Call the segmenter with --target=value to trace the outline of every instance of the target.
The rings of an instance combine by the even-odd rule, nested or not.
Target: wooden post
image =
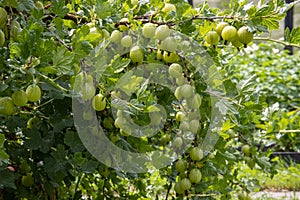
[[[294,8],[292,7],[287,13],[284,21],[284,25],[285,29],[284,30],[287,28],[289,28],[291,31],[293,28],[293,18]],[[286,46],[285,49],[289,50],[289,54],[292,55],[293,53],[293,47],[289,46]],[[290,3],[294,1],[295,0],[286,0],[286,3]]]
[[[193,0],[188,0],[188,2],[192,7],[193,5]]]

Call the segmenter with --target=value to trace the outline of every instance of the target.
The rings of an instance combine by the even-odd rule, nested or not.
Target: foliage
[[[266,154],[260,154],[255,147],[257,139],[253,133],[257,127],[252,123],[259,120],[261,110],[267,108],[266,104],[256,98],[253,94],[254,78],[242,79],[234,78],[229,60],[238,55],[238,50],[233,46],[220,41],[217,45],[210,46],[204,39],[208,32],[214,30],[218,22],[225,21],[238,28],[247,25],[256,36],[279,27],[278,21],[282,19],[292,4],[285,4],[283,0],[265,2],[261,0],[258,5],[236,0],[231,0],[229,9],[222,10],[211,8],[205,3],[194,9],[184,1],[169,0],[177,8],[169,7],[170,12],[166,11],[165,3],[157,0],[143,1],[103,1],[88,0],[64,1],[60,0],[46,1],[14,1],[0,0],[0,6],[6,10],[8,20],[1,21],[0,27],[5,35],[5,40],[0,50],[0,89],[1,97],[11,97],[15,91],[25,90],[31,85],[38,85],[41,89],[41,98],[33,102],[27,102],[25,106],[15,106],[13,115],[5,115],[0,104],[0,199],[110,199],[114,198],[133,199],[142,199],[159,197],[183,199],[186,195],[193,199],[203,196],[212,199],[218,193],[222,199],[230,199],[230,191],[235,188],[241,188],[249,192],[253,189],[252,185],[237,179],[237,170],[235,163],[242,160],[255,161],[265,172],[274,171]],[[128,75],[130,70],[140,69],[129,54],[116,54],[110,57],[105,50],[111,45],[113,52],[118,52],[118,37],[113,40],[109,35],[116,30],[120,30],[122,35],[131,34],[134,39],[141,38],[138,31],[147,21],[159,25],[168,25],[172,31],[180,32],[193,39],[211,56],[214,62],[211,72],[217,71],[226,78],[206,77],[192,66],[189,59],[176,52],[167,52],[161,53],[157,46],[150,47],[144,46],[137,56],[139,62],[158,64],[152,66],[165,66],[159,72],[167,72],[167,68],[174,60],[183,66],[182,79],[176,83],[181,90],[181,96],[189,98],[195,89],[201,98],[195,97],[201,117],[196,123],[196,137],[192,145],[182,157],[188,164],[188,169],[198,168],[202,175],[201,181],[182,194],[176,194],[174,190],[175,183],[188,176],[188,171],[180,175],[175,169],[175,163],[161,169],[144,173],[125,172],[115,168],[110,168],[101,163],[87,150],[78,134],[78,126],[74,125],[74,113],[72,97],[79,91],[85,96],[80,100],[88,104],[96,93],[101,93],[107,102],[105,110],[90,113],[89,107],[81,107],[84,123],[89,122],[93,113],[104,128],[104,135],[117,145],[127,151],[147,152],[157,149],[169,150],[168,141],[160,142],[166,138],[174,139],[183,137],[177,131],[180,127],[180,122],[176,118],[176,114],[182,111],[182,104],[187,103],[177,98],[173,91],[158,84],[141,85],[142,77]],[[128,130],[121,130],[114,118],[113,106],[127,111],[136,124],[146,125],[153,121],[148,117],[157,111],[157,104],[162,106],[168,119],[157,135],[149,138],[139,138],[128,135]],[[221,114],[219,118],[221,127],[217,132],[219,138],[212,152],[207,151],[201,152],[203,159],[193,161],[189,154],[190,149],[201,144],[213,121],[212,98],[215,99],[215,109]],[[129,96],[133,90],[138,89],[126,103],[115,98],[119,91],[113,91],[118,81],[122,92]],[[299,47],[299,30],[286,32],[289,36],[287,43],[292,42]],[[241,154],[235,147],[248,143],[251,147],[250,157]],[[89,133],[86,138],[98,138],[98,132],[95,128],[96,134]],[[192,93],[186,92],[187,82],[192,85]],[[209,88],[208,78],[217,89]],[[285,87],[288,92],[294,92],[298,89]],[[24,184],[23,177],[30,177],[30,181]],[[291,104],[299,102],[289,96]],[[89,63],[91,55],[97,60]],[[223,83],[225,91],[218,90]],[[2,9],[1,16],[6,15]],[[252,56],[245,53],[244,57]],[[179,49],[184,44],[178,44]],[[106,68],[100,68],[106,63]],[[268,94],[262,93],[265,98]],[[81,81],[81,85],[75,85]]]
[[[253,133],[262,139],[263,145],[269,145],[273,144],[273,149],[278,151],[292,151],[299,152],[299,135],[297,132],[300,127],[299,103],[300,98],[299,83],[299,73],[300,69],[299,60],[299,52],[292,56],[288,55],[286,51],[281,51],[281,46],[270,43],[271,44],[261,44],[258,46],[253,45],[251,49],[248,49],[247,54],[243,53],[231,60],[231,65],[236,73],[233,75],[239,80],[245,80],[251,78],[255,81],[253,92],[257,95],[257,99],[263,107],[262,113],[252,114],[251,116],[254,126]]]
[[[262,172],[258,169],[251,169],[245,165],[241,165],[241,169],[239,173],[239,178],[243,179],[247,179],[247,177],[252,177],[258,180],[259,182],[259,186],[261,187],[256,188],[256,191],[263,190],[267,190],[280,191],[284,190],[295,191],[299,191],[300,184],[299,179],[299,164],[293,163],[289,165],[287,165],[283,162],[279,162],[277,165],[277,169],[275,169],[279,172],[272,178],[269,177],[268,174]]]

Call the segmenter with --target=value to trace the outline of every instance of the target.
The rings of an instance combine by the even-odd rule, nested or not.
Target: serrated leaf
[[[4,164],[4,163],[8,164],[9,162],[8,158],[9,160],[9,155],[3,150],[0,149],[0,166]]]
[[[195,25],[194,25],[192,20],[189,21],[185,23],[182,23],[180,26],[181,32],[184,34],[189,34],[195,30],[196,30]]]
[[[231,120],[226,120],[226,121],[222,126],[222,131],[225,131],[223,132],[227,131],[232,128],[236,126],[235,124],[231,124],[230,121]]]
[[[266,28],[267,26],[269,30],[275,30],[279,28],[279,22],[276,20],[278,19],[266,18],[262,20],[262,25],[266,26]]]
[[[103,19],[107,17],[111,14],[111,6],[109,2],[103,1],[97,1],[96,10],[95,8],[96,13],[99,18]]]
[[[291,31],[287,28],[285,32],[286,38],[287,41],[294,44],[300,44],[300,27],[295,27],[297,28],[293,28]]]
[[[7,188],[17,189],[16,188],[15,181],[20,175],[9,171],[7,170],[0,170],[0,178],[1,176],[0,183],[0,189]]]
[[[65,5],[65,1],[63,0],[54,0],[50,1],[52,2],[51,10],[54,11],[52,12],[58,16],[63,17],[69,12],[69,8],[66,6]]]
[[[18,0],[17,5],[17,9],[22,12],[24,11],[29,12],[35,5],[34,6],[34,1],[32,0]]]
[[[119,73],[123,71],[124,69],[125,68],[130,64],[131,60],[129,59],[123,59],[120,57],[119,57],[114,60],[113,61],[111,64],[112,68],[114,69],[114,73]]]
[[[246,80],[240,81],[237,85],[237,89],[238,89],[240,93],[245,93],[250,92],[252,93],[254,91],[253,86],[255,83],[255,81],[256,75],[254,75],[250,77]]]
[[[72,65],[73,59],[74,56],[72,52],[68,51],[67,50],[64,46],[60,46],[62,47],[59,47],[53,57],[53,64],[54,69],[57,69],[57,73],[60,74],[71,74],[73,73],[71,69],[72,69]]]
[[[219,101],[218,101],[215,105],[223,115],[225,115],[229,112],[235,113],[239,113],[238,112],[234,106],[233,107],[233,103],[223,99]]]
[[[68,150],[65,150],[64,146],[60,144],[58,145],[57,146],[56,151],[52,152],[51,154],[56,161],[59,162],[66,161],[67,156],[68,154]]]
[[[64,143],[70,147],[73,152],[83,151],[85,148],[82,143],[76,132],[68,131],[65,135],[64,139]]]

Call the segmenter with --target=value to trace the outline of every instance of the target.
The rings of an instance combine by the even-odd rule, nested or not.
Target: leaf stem
[[[171,181],[168,187],[168,189],[166,195],[165,200],[168,200],[168,198],[170,191],[172,187],[172,183]]]
[[[38,73],[38,75],[45,79],[48,83],[57,89],[58,89],[64,92],[64,93],[68,93],[68,90],[65,88],[61,86],[45,75],[41,73]]]
[[[76,192],[79,186],[79,184],[81,180],[84,175],[83,173],[81,174],[79,175],[81,176],[79,176],[77,181],[76,184],[74,191],[73,198],[72,199],[76,198],[75,197]]]

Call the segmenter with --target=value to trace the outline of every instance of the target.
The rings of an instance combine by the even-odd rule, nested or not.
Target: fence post
[[[193,8],[193,0],[188,0],[188,2]]]
[[[293,29],[293,17],[294,9],[293,7],[287,12],[284,22],[284,28],[285,26],[284,31],[287,27],[288,28],[291,30]],[[286,46],[285,49],[288,50],[289,50],[289,54],[292,55],[293,53],[293,47],[289,46]],[[291,3],[295,0],[286,0],[286,3]]]

